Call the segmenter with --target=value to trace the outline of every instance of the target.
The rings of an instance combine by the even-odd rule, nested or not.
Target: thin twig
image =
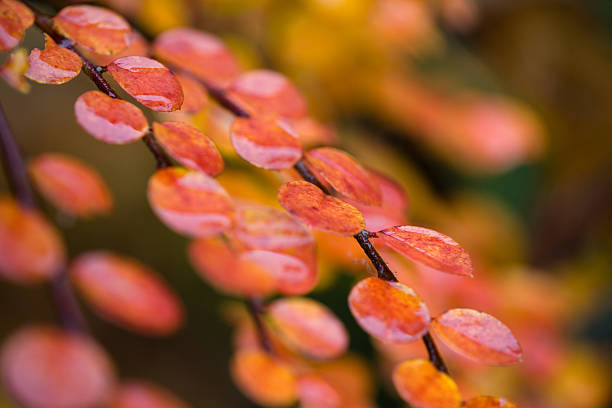
[[[428,354],[429,360],[438,370],[447,374],[449,373],[448,369],[440,353],[439,352],[435,343],[429,332],[428,332],[421,338],[427,350]]]
[[[262,313],[262,304],[260,299],[252,297],[249,297],[247,301],[247,307],[250,314],[254,323],[260,345],[262,349],[269,353],[274,353],[273,347],[263,321],[261,317]]]

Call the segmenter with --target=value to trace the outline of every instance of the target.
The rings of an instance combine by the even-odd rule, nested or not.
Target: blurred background
[[[169,28],[188,25],[219,35],[238,57],[245,69],[268,68],[287,74],[305,95],[312,115],[331,129],[312,143],[340,145],[369,166],[394,177],[406,190],[410,203],[406,214],[411,224],[434,228],[462,243],[476,262],[476,278],[466,284],[445,276],[424,277],[410,265],[390,259],[395,271],[411,283],[436,313],[451,307],[473,307],[493,314],[512,327],[525,351],[525,363],[511,368],[487,368],[468,364],[443,349],[464,395],[506,395],[522,407],[600,408],[610,406],[612,342],[612,80],[612,1],[601,0],[107,0],[104,4],[123,13],[144,33],[151,37]],[[234,300],[219,295],[197,276],[186,257],[187,240],[168,230],[154,216],[146,199],[146,184],[155,164],[143,145],[108,146],[87,135],[74,121],[73,104],[77,97],[93,85],[82,75],[61,87],[33,84],[25,95],[0,82],[0,100],[26,157],[47,151],[72,154],[98,169],[109,185],[116,203],[111,215],[78,222],[46,205],[47,214],[62,229],[71,257],[91,249],[110,249],[142,260],[164,276],[181,296],[187,311],[186,327],[168,338],[146,338],[117,328],[87,311],[93,333],[112,356],[121,377],[146,379],[166,386],[197,407],[252,407],[233,385],[228,370],[233,334],[230,314]],[[336,311],[351,333],[351,351],[367,371],[378,407],[404,407],[389,385],[388,371],[395,363],[424,350],[375,344],[356,325],[346,305],[346,295],[355,281],[369,272],[346,241],[318,234],[321,280],[312,295]],[[274,205],[281,178],[256,170],[236,157],[227,146],[228,116],[212,104],[193,117],[176,119],[192,121],[215,139],[229,164],[219,180],[232,195]],[[27,322],[56,321],[47,289],[0,282],[0,339]],[[42,47],[43,41],[37,28],[28,29],[24,48]],[[0,408],[15,406],[0,391]],[[9,190],[1,177],[1,192]],[[68,3],[54,0],[54,8]]]

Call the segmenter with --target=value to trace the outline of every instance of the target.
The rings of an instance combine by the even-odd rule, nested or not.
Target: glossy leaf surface
[[[220,39],[210,34],[192,28],[176,28],[167,31],[158,36],[154,43],[154,52],[157,57],[171,65],[188,71],[216,86],[225,86],[241,72],[237,61]]]
[[[230,137],[235,150],[243,159],[256,166],[271,170],[280,170],[292,167],[302,156],[301,144],[297,135],[285,122],[274,117],[254,118],[243,118],[239,117],[232,122]]]
[[[473,268],[470,257],[464,249],[456,242],[450,238],[438,232],[425,228],[413,226],[397,226],[379,232],[378,236],[382,239],[385,244],[412,260],[442,272],[466,276],[473,276]]]
[[[392,379],[396,389],[401,397],[413,407],[418,408],[458,408],[461,402],[461,398],[456,384],[448,375],[438,370],[428,361],[419,359],[404,362],[396,367],[393,373]]]
[[[159,123],[155,122],[153,126],[154,133],[157,139],[168,153],[181,164],[191,169],[201,171],[212,177],[218,175],[224,169],[224,163],[220,154],[212,140],[205,135],[198,129],[188,124],[180,122],[167,122]]]
[[[283,75],[277,72],[266,70],[253,70],[242,74],[231,83],[227,90],[229,97],[240,106],[247,110],[251,115],[260,116],[278,116],[286,118],[300,118],[306,115],[306,104],[304,99],[294,85]]]
[[[103,406],[112,390],[113,384],[113,369],[105,352],[88,337],[46,326],[31,326],[20,330],[8,338],[1,349],[0,364],[4,386],[21,406],[32,408],[65,407],[86,407]]]
[[[114,54],[122,51],[129,46],[131,39],[130,35],[131,29],[128,23],[119,15],[107,9],[95,6],[85,5],[74,5],[63,8],[53,19],[55,27],[62,35],[72,40],[77,44],[89,50],[99,54]]]
[[[121,100],[112,98],[99,91],[90,91],[81,95],[77,100],[74,107],[75,114],[77,121],[82,128],[95,138],[104,142],[114,144],[123,144],[135,141],[144,136],[148,129],[148,123],[142,112],[135,106],[128,102]]]
[[[15,282],[24,283],[31,283],[49,279],[57,274],[64,262],[65,251],[63,243],[56,229],[49,223],[35,210],[23,208],[11,198],[1,196],[0,201],[0,276]]]
[[[282,186],[279,190],[279,201],[284,208],[303,222],[315,228],[325,231],[341,235],[353,235],[359,233],[365,226],[364,218],[356,208],[332,196],[325,195],[322,190],[312,184],[305,181],[292,181]]]
[[[104,181],[95,169],[77,159],[66,155],[55,153],[47,153],[37,157],[29,162],[28,169],[35,184],[44,197],[61,210],[74,216],[86,217],[97,214],[104,214],[110,212],[113,202],[109,189]]]
[[[126,56],[115,60],[107,66],[108,71],[118,84],[129,94],[145,106],[153,110],[163,112],[168,112],[178,110],[181,106],[183,102],[183,94],[181,86],[175,77],[167,67],[155,60],[141,56]]]
[[[23,38],[25,29],[23,17],[21,16],[17,7],[15,7],[15,1],[4,0],[0,0],[0,51],[7,51],[17,46]]]
[[[402,283],[385,281],[379,278],[371,277],[360,281],[352,289],[348,297],[349,307],[356,320],[363,329],[371,335],[383,341],[397,343],[410,342],[416,340],[425,334],[429,328],[430,318],[428,308],[412,289]]]
[[[161,387],[144,381],[131,380],[120,385],[114,395],[109,408],[187,408],[188,405],[167,389]]]
[[[281,338],[287,341],[287,343],[308,356],[323,359],[329,359],[337,357],[345,351],[348,345],[348,335],[341,321],[324,305],[311,299],[294,297],[281,299],[274,302],[269,306],[268,310],[274,325],[278,330]]]
[[[196,237],[206,237],[215,235],[229,228],[232,222],[233,208],[230,198],[224,189],[213,179],[202,173],[177,167],[171,167],[157,171],[150,179],[148,185],[148,197],[150,205],[159,218],[170,228],[181,234]]]
[[[256,403],[267,406],[284,406],[292,404],[296,398],[296,380],[289,366],[265,352],[257,350],[243,350],[237,352],[233,358],[231,364],[231,372],[236,384],[242,392]]]
[[[125,328],[151,335],[164,335],[175,331],[183,321],[183,310],[180,302],[174,293],[158,275],[146,266],[135,260],[104,251],[98,251],[84,254],[78,257],[72,264],[69,271],[71,278],[81,293],[97,312],[109,320]]]
[[[198,113],[208,102],[208,94],[204,87],[197,81],[186,75],[176,74],[176,78],[181,86],[184,96],[183,103],[180,110],[187,113]]]
[[[61,84],[67,82],[75,77],[80,73],[82,64],[80,57],[72,51],[57,45],[52,38],[45,34],[45,49],[42,51],[34,47],[29,56],[29,67],[25,74],[26,77],[34,81],[45,84]]]
[[[326,147],[309,150],[305,155],[305,159],[308,166],[318,177],[319,179],[328,183],[339,195],[359,202],[368,205],[380,205],[382,202],[382,195],[380,187],[372,175],[357,162],[352,156],[338,149]]]
[[[435,318],[432,324],[432,332],[453,350],[477,362],[490,365],[505,365],[517,363],[522,360],[522,353],[520,345],[508,327],[492,316],[485,313],[470,309],[452,309]]]
[[[462,408],[518,408],[515,404],[505,399],[505,398],[489,396],[478,396],[468,400],[463,403]]]
[[[28,68],[28,54],[26,50],[20,47],[11,52],[7,59],[0,67],[0,75],[6,82],[9,85],[13,88],[24,94],[29,92],[31,87],[29,83],[25,78],[25,73]]]

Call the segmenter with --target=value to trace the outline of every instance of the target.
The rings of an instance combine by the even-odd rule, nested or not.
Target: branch
[[[259,341],[260,345],[264,351],[273,354],[274,352],[270,339],[267,332],[263,321],[261,317],[262,311],[262,304],[260,299],[253,297],[249,297],[247,301],[247,307],[250,314],[253,320]]]

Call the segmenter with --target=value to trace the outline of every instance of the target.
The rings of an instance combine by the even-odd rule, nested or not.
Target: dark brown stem
[[[247,307],[254,323],[260,345],[262,349],[269,353],[273,353],[274,351],[269,337],[263,321],[261,316],[263,311],[262,303],[260,299],[252,297],[247,299]]]
[[[157,164],[157,168],[160,169],[172,166],[172,162],[165,152],[159,144],[153,134],[151,128],[142,139],[153,155],[155,159]]]
[[[325,192],[327,194],[331,194],[326,187],[322,185],[322,184],[310,170],[306,165],[303,160],[300,159],[294,166],[294,168],[300,175],[304,180],[309,182],[315,185]]]
[[[27,174],[26,167],[3,109],[0,104],[0,144],[2,148],[2,158],[8,182],[16,198],[22,206],[32,209],[36,208],[33,192]],[[81,332],[87,332],[87,327],[79,306],[71,287],[64,266],[51,281],[51,290],[58,315],[65,329]]]
[[[397,279],[384,260],[375,248],[369,239],[369,233],[365,230],[364,230],[354,236],[358,243],[370,260],[372,264],[375,268],[377,272],[377,276],[381,279],[388,281],[397,282]]]
[[[421,338],[427,350],[428,354],[429,360],[438,370],[447,374],[449,373],[448,369],[442,357],[439,352],[435,343],[429,332],[428,332]]]
[[[229,98],[224,90],[213,85],[206,81],[199,79],[199,80],[204,86],[207,90],[210,95],[222,106],[233,114],[238,117],[249,118],[250,114],[244,109],[236,103]]]

